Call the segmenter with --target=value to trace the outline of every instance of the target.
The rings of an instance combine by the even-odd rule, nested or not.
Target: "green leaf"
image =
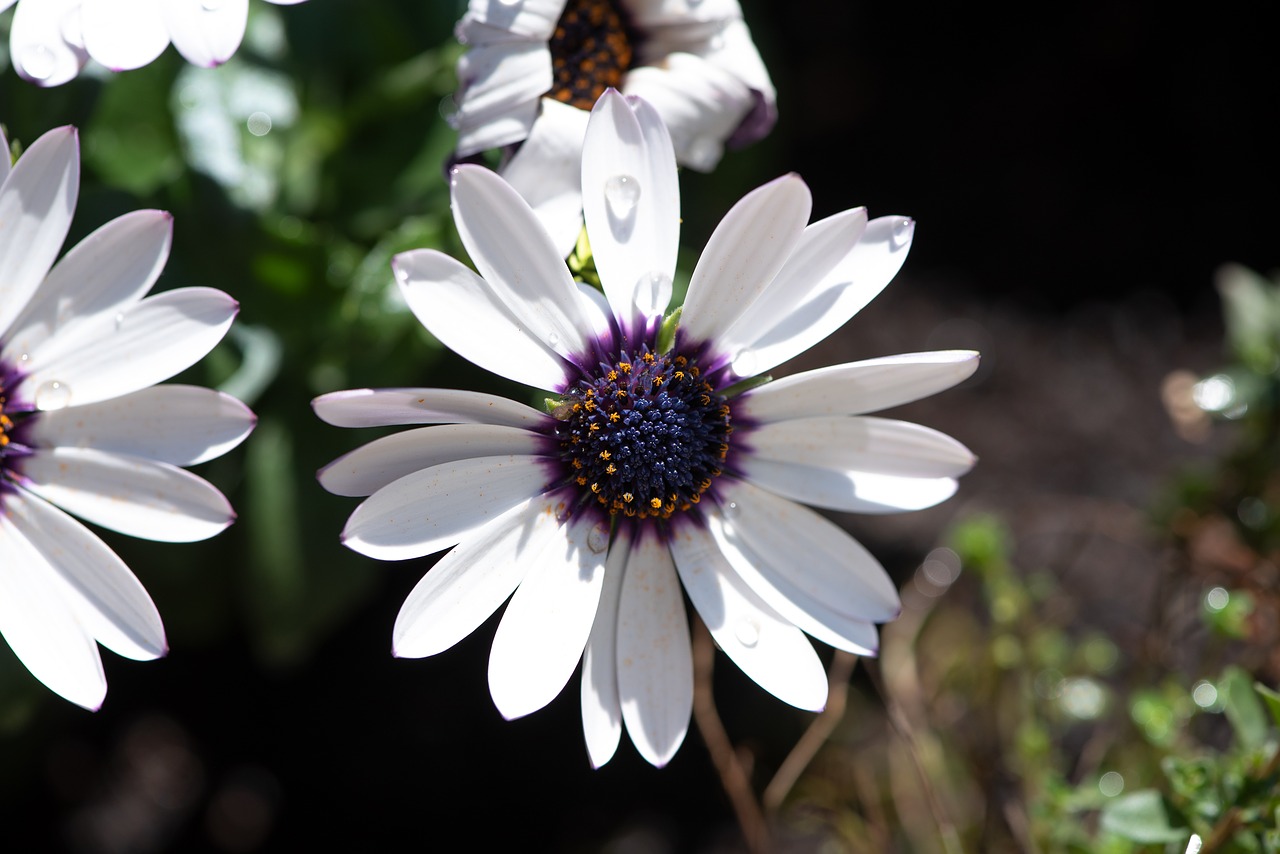
[[[1254,683],[1254,689],[1261,698],[1276,725],[1280,727],[1280,694],[1268,687],[1260,683]]]
[[[1262,704],[1254,690],[1252,681],[1247,672],[1238,667],[1229,667],[1224,672],[1220,685],[1220,696],[1224,697],[1224,710],[1235,731],[1242,747],[1248,750],[1257,749],[1265,743],[1268,731],[1267,716]]]
[[[1184,843],[1189,837],[1190,831],[1173,813],[1158,791],[1147,789],[1121,796],[1106,804],[1101,814],[1101,828],[1105,831],[1141,843],[1151,844],[1168,843]]]

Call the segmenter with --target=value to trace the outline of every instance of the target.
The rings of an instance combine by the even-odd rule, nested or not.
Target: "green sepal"
[[[683,306],[680,306],[664,318],[658,330],[656,346],[658,354],[664,354],[670,351],[674,344],[675,333],[682,315]]]

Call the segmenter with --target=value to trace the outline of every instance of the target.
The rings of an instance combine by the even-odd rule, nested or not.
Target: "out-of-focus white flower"
[[[145,661],[166,653],[162,621],[143,586],[113,551],[71,515],[109,529],[147,539],[171,542],[203,540],[225,529],[235,515],[216,487],[179,467],[215,458],[240,443],[254,426],[254,415],[238,400],[208,389],[183,385],[155,385],[197,362],[225,335],[238,309],[235,300],[210,288],[181,288],[146,297],[168,257],[173,223],[168,212],[147,210],[126,214],[100,227],[54,264],[69,228],[78,195],[79,149],[75,128],[63,127],[42,135],[11,168],[6,140],[0,140],[0,292],[0,632],[23,664],[51,690],[86,708],[97,709],[105,698],[106,682],[96,643],[126,657]]]
[[[555,394],[548,414],[493,395],[442,389],[368,389],[331,393],[313,401],[319,417],[337,426],[436,424],[373,441],[328,465],[318,477],[331,493],[368,497],[353,513],[342,535],[351,549],[385,561],[414,558],[451,548],[409,595],[395,624],[392,649],[399,657],[431,656],[462,640],[511,597],[493,642],[488,681],[497,708],[510,719],[534,712],[557,696],[584,655],[581,704],[589,756],[597,767],[614,755],[624,723],[640,753],[655,766],[667,763],[685,737],[692,701],[691,643],[681,586],[723,650],[752,679],[786,703],[819,710],[828,696],[824,667],[804,634],[855,654],[875,654],[878,623],[893,619],[901,608],[894,586],[874,557],[847,533],[801,503],[845,511],[879,513],[926,508],[949,497],[974,457],[954,439],[919,425],[864,415],[933,394],[970,376],[979,357],[972,351],[916,353],[822,368],[760,385],[743,382],[810,348],[846,322],[889,282],[907,256],[914,223],[896,215],[868,221],[864,208],[849,210],[808,226],[810,190],[791,174],[747,194],[721,221],[696,267],[676,331],[663,316],[672,295],[680,221],[678,183],[671,141],[653,106],[610,90],[591,114],[582,161],[586,226],[604,293],[576,283],[530,207],[503,178],[477,165],[453,170],[453,212],[461,238],[481,275],[442,253],[421,249],[396,256],[394,272],[411,310],[441,342],[482,368]]]
[[[700,171],[710,171],[720,160],[725,144],[744,144],[766,135],[776,120],[775,91],[743,19],[738,0],[473,0],[458,27],[458,38],[470,47],[457,68],[460,82],[453,119],[459,132],[457,154],[461,159],[487,149],[523,143],[501,172],[537,212],[562,256],[568,254],[581,228],[580,155],[589,111],[608,86],[644,98],[655,106],[672,136],[678,163]]]
[[[10,36],[10,51],[14,68],[24,79],[45,87],[60,85],[76,77],[90,57],[113,71],[133,70],[154,61],[171,42],[191,64],[209,67],[224,63],[236,52],[245,33],[249,0],[17,0]],[[277,5],[294,5],[306,0],[266,0]],[[0,0],[0,12],[16,0]]]

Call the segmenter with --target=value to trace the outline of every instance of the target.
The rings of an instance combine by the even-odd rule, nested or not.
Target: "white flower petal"
[[[723,155],[724,143],[742,123],[756,104],[756,96],[745,82],[713,61],[689,53],[677,52],[665,55],[659,63],[633,68],[628,74],[623,88],[628,95],[642,98],[653,106],[669,128],[676,157],[681,164],[701,172],[712,171]]]
[[[468,10],[459,25],[459,39],[464,43],[473,43],[477,40],[470,27],[482,26],[504,33],[544,42],[551,37],[565,5],[565,0],[521,0],[517,2],[495,2],[491,0],[469,0]]]
[[[651,531],[642,531],[633,545],[623,581],[617,623],[617,681],[623,717],[636,750],[653,765],[660,768],[669,762],[686,737],[693,703],[693,673],[689,625],[679,581],[668,546]]]
[[[12,323],[23,309],[49,271],[66,237],[78,196],[79,170],[78,136],[74,128],[68,126],[49,131],[34,142],[13,167],[0,190],[0,339],[4,339]]]
[[[101,644],[119,655],[136,660],[151,660],[165,655],[167,645],[160,615],[143,586],[119,557],[96,536],[64,512],[32,495],[25,495],[18,500],[5,503],[5,510],[14,527],[47,561],[53,575],[63,585],[62,597],[72,608],[83,627]]]
[[[873,299],[899,271],[907,256],[914,231],[914,222],[907,217],[889,216],[870,221],[860,240],[830,272],[818,279],[810,279],[803,268],[786,269],[788,279],[795,282],[795,298],[792,309],[776,313],[777,323],[767,330],[762,330],[756,340],[746,343],[734,363],[734,372],[740,376],[751,376],[765,371],[807,350],[839,328]],[[784,286],[779,293],[791,293]]]
[[[69,403],[79,405],[112,398],[156,384],[193,365],[216,345],[228,330],[238,310],[238,303],[225,294],[211,288],[185,288],[157,294],[124,308],[113,317],[99,316],[81,326],[75,337],[56,335],[46,340],[30,354],[33,369],[16,388],[26,399],[33,399],[37,408],[58,408]],[[41,402],[42,393],[56,383],[61,390],[52,406]]]
[[[400,610],[393,631],[393,655],[404,658],[420,658],[436,654],[452,646],[475,630],[507,599],[531,569],[533,560],[551,543],[564,540],[551,497],[543,497],[521,503],[492,520],[439,560],[410,593]]]
[[[582,152],[582,205],[595,263],[614,314],[629,332],[633,320],[662,314],[670,300],[678,246],[680,223],[679,189],[670,137],[652,106],[608,90],[593,109]]]
[[[573,249],[583,225],[581,178],[582,151],[589,113],[553,99],[543,97],[538,115],[520,147],[501,171],[502,176],[529,204],[552,239],[560,257],[567,257]]]
[[[538,429],[545,426],[548,416],[531,407],[496,395],[455,389],[411,388],[359,389],[334,392],[315,398],[311,403],[318,417],[331,425],[341,427],[362,427],[441,423],[479,423]]]
[[[540,99],[553,83],[552,60],[545,42],[509,41],[504,43],[473,46],[458,62],[459,89],[455,97],[457,110],[453,118],[459,134],[457,153],[460,158],[488,149],[513,144],[527,137],[538,116]]]
[[[0,358],[13,362],[33,353],[56,331],[59,336],[78,337],[77,327],[84,329],[108,315],[112,318],[125,307],[140,300],[150,289],[162,271],[168,256],[172,233],[172,216],[165,211],[141,210],[123,215],[102,226],[77,244],[55,265],[13,325]],[[24,360],[24,365],[34,369],[35,364]]]
[[[45,559],[17,530],[6,514],[0,512],[0,632],[17,657],[34,676],[57,694],[87,709],[97,710],[106,695],[106,681],[96,644],[62,597],[55,572]],[[21,499],[10,493],[3,496],[6,509]]]
[[[207,388],[183,385],[163,385],[146,388],[130,394],[92,404],[41,413],[31,424],[32,444],[43,447],[95,448],[99,450],[145,458],[180,466],[194,465],[218,457],[240,444],[253,429],[256,418],[246,406],[231,396]]]
[[[670,545],[678,573],[691,600],[718,645],[742,671],[763,688],[785,702],[803,709],[818,711],[825,707],[828,691],[827,678],[820,660],[802,632],[783,618],[749,587],[732,568],[707,530],[696,522],[672,527]]]
[[[67,29],[78,30],[81,0],[38,0],[38,2],[23,2],[15,9],[10,36],[10,50],[13,67],[23,79],[43,87],[57,86],[75,78],[89,57],[82,44],[67,40]]]
[[[861,472],[920,478],[958,477],[972,468],[975,458],[965,446],[943,433],[914,423],[871,416],[819,416],[772,422],[743,432],[743,439],[753,456],[783,462]]]
[[[979,353],[967,350],[952,350],[897,355],[826,367],[782,378],[746,392],[734,402],[734,412],[758,423],[825,415],[853,415],[878,411],[924,398],[956,385],[973,374],[979,364]]]
[[[848,512],[875,514],[918,510],[934,506],[955,494],[958,484],[953,478],[917,478],[857,472],[780,462],[744,455],[739,461],[739,466],[746,479],[782,496],[810,505]]]
[[[778,274],[759,296],[720,337],[717,343],[732,354],[748,345],[769,343],[768,333],[779,325],[780,319],[795,311],[806,300],[810,291],[828,275],[857,244],[866,229],[867,217],[865,207],[847,210],[807,226],[797,244]]]
[[[566,381],[566,364],[555,351],[528,332],[487,283],[464,265],[436,250],[415,250],[395,256],[392,265],[396,279],[409,306],[421,323],[447,347],[487,371],[540,388],[558,390]]]
[[[348,496],[367,496],[404,476],[429,467],[464,459],[505,455],[535,455],[547,448],[547,439],[526,430],[502,426],[467,424],[448,424],[400,432],[377,439],[337,459],[316,474],[322,486],[331,493]]]
[[[591,364],[591,343],[584,334],[586,312],[567,267],[526,202],[501,178],[483,167],[464,165],[456,167],[452,174],[454,219],[464,245],[486,282],[529,333],[570,361]]]
[[[612,758],[619,744],[623,725],[618,686],[616,649],[620,598],[623,578],[630,548],[631,536],[629,526],[621,526],[616,532],[607,557],[604,579],[594,622],[584,651],[580,695],[584,734],[589,760],[594,768],[600,768]]]
[[[540,554],[531,552],[531,566],[507,607],[496,632],[489,660],[488,677],[491,695],[498,710],[508,720],[521,717],[543,708],[560,693],[571,677],[582,655],[594,621],[604,578],[609,536],[609,521],[592,513],[579,513],[563,526],[560,537],[549,537]]]
[[[85,448],[56,448],[38,451],[17,461],[13,467],[21,474],[23,487],[86,521],[129,535],[162,542],[189,542],[208,539],[226,528],[236,517],[223,495],[205,480],[181,468],[162,463]]]
[[[761,560],[751,573],[742,574],[760,592],[753,579],[758,578],[798,603],[812,603],[824,613],[838,614],[864,623],[893,621],[902,608],[897,591],[884,569],[865,547],[837,525],[812,510],[743,481],[726,477],[718,483],[719,527],[729,539],[743,544]]]
[[[762,571],[762,567],[769,569],[765,560],[745,543],[739,532],[717,518],[708,518],[708,528],[729,564],[750,587],[783,618],[814,638],[833,647],[857,655],[874,656],[878,648],[878,634],[873,624],[835,612],[810,596],[792,589],[775,585],[777,577]]]
[[[169,34],[164,22],[163,5],[162,0],[82,0],[81,18],[85,47],[94,59],[114,71],[135,69],[154,61],[169,44]]]
[[[426,555],[461,542],[468,534],[513,507],[545,491],[554,474],[544,458],[529,456],[492,456],[449,462],[409,474],[375,492],[353,512],[342,534],[343,543],[359,553],[382,560],[401,560]]]
[[[748,308],[780,270],[803,233],[812,205],[808,188],[798,176],[789,174],[766,184],[743,197],[723,218],[713,233],[692,275],[681,321],[680,334],[684,340],[695,343],[713,341]]]
[[[188,62],[198,66],[211,67],[224,63],[236,52],[244,35],[248,12],[248,0],[218,0],[214,3],[204,0],[166,0],[163,9],[163,20],[174,46]]]

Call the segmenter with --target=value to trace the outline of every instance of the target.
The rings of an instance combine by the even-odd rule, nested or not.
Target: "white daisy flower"
[[[84,708],[97,709],[105,698],[106,682],[96,642],[127,658],[146,661],[166,654],[162,622],[144,587],[107,545],[69,514],[108,529],[151,540],[175,542],[203,540],[225,529],[235,515],[216,487],[179,467],[215,458],[241,442],[254,426],[254,415],[235,399],[208,389],[183,385],[153,385],[196,363],[225,335],[239,307],[227,294],[208,288],[177,289],[144,298],[160,274],[169,251],[172,223],[168,212],[147,210],[126,214],[102,226],[54,263],[69,228],[78,194],[79,153],[76,129],[67,126],[42,135],[11,168],[6,140],[0,140],[0,270],[0,632],[23,664],[50,689]]]
[[[607,87],[640,96],[652,103],[670,130],[679,164],[708,172],[720,161],[725,143],[744,144],[767,135],[776,120],[775,91],[743,19],[738,0],[473,0],[458,27],[458,39],[470,47],[459,63],[455,121],[459,134],[457,154],[462,159],[484,150],[523,143],[501,173],[538,212],[562,258],[571,250],[582,225],[580,154],[589,111]]]
[[[529,206],[497,175],[479,166],[457,166],[452,187],[455,223],[480,275],[443,253],[421,249],[396,256],[393,269],[415,316],[443,343],[482,368],[555,394],[549,414],[493,395],[442,389],[355,390],[328,394],[313,402],[319,417],[337,426],[440,424],[380,438],[331,463],[318,476],[331,493],[367,497],[342,532],[345,545],[374,558],[399,561],[451,548],[409,595],[394,626],[393,654],[415,658],[439,653],[469,634],[511,596],[494,639],[488,671],[492,698],[507,719],[529,714],[553,700],[584,658],[581,701],[588,752],[597,767],[613,756],[623,725],[646,760],[661,766],[671,758],[688,729],[693,687],[689,630],[681,586],[724,652],[761,687],[801,709],[820,710],[828,693],[823,665],[804,634],[857,655],[877,652],[876,623],[894,619],[900,607],[896,589],[875,558],[841,528],[798,502],[841,511],[880,513],[925,508],[949,497],[974,458],[957,441],[925,427],[864,414],[915,400],[953,385],[974,372],[974,351],[918,353],[833,366],[758,385],[743,381],[801,353],[842,325],[882,289],[902,265],[912,237],[912,220],[894,216],[869,221],[860,207],[807,226],[811,195],[801,178],[789,174],[748,194],[720,222],[694,272],[676,332],[662,318],[672,293],[680,219],[676,166],[670,138],[652,105],[608,91],[592,113],[581,164],[586,225],[605,294],[575,282]]]
[[[224,63],[237,51],[245,32],[249,0],[0,0],[0,11],[17,2],[10,34],[10,50],[14,69],[27,81],[46,87],[60,85],[76,77],[90,57],[114,72],[139,68],[155,60],[171,42],[192,65],[211,67]],[[266,0],[277,5],[294,5],[306,0]]]

